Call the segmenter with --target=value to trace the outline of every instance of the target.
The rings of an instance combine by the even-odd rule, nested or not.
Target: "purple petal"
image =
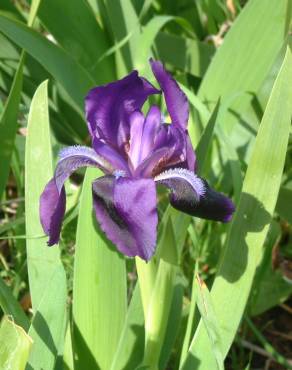
[[[145,117],[144,116],[141,112],[137,111],[136,111],[131,114],[130,119],[130,147],[129,156],[132,164],[135,169],[139,164],[140,162],[141,153],[142,137]]]
[[[151,58],[150,62],[153,73],[161,88],[163,92],[168,111],[171,118],[172,123],[177,126],[183,129],[187,128],[189,113],[188,101],[185,95],[180,88],[177,83],[167,71],[164,68],[161,62],[152,60]]]
[[[49,181],[40,197],[40,218],[42,226],[45,232],[49,237],[48,245],[50,246],[58,243],[61,229],[62,221],[64,216],[66,205],[66,201],[64,187],[62,188],[60,194],[55,182],[54,178]]]
[[[116,178],[112,176],[105,176],[94,181],[93,186],[93,194],[96,217],[107,236],[117,247],[120,252],[130,257],[138,256],[147,261],[151,258],[155,250],[156,242],[156,231],[158,220],[156,208],[156,192],[154,180],[150,179]]]
[[[104,171],[111,173],[115,171],[115,168],[103,157],[99,155],[91,148],[83,146],[72,146],[63,149],[59,155],[60,159],[57,165],[54,178],[59,192],[60,192],[66,179],[76,170],[81,167],[96,167],[101,169]]]
[[[137,71],[134,71],[122,79],[107,85],[96,87],[89,92],[86,98],[85,105],[89,131],[92,137],[98,137],[103,139],[108,143],[117,148],[124,149],[124,145],[128,143],[130,131],[129,124],[129,115],[133,112],[141,109],[148,96],[152,94],[161,93],[157,89],[152,86],[146,79],[139,77]]]
[[[58,243],[63,217],[65,212],[66,202],[65,196],[64,183],[69,176],[78,168],[90,166],[104,169],[105,167],[109,172],[112,166],[102,157],[96,154],[96,153],[93,149],[86,147],[76,146],[74,147],[70,147],[63,149],[60,153],[60,159],[56,168],[54,178],[49,181],[40,197],[40,215],[41,223],[45,232],[49,237],[48,245],[52,245]]]
[[[153,177],[158,174],[170,168],[177,167],[181,167],[186,161],[186,135],[184,131],[172,125],[165,124],[161,125],[156,135],[154,142],[153,152],[141,163],[135,172],[136,176],[145,177]]]
[[[189,170],[193,172],[196,170],[196,156],[189,136],[187,132],[186,135],[186,161],[182,165],[183,168],[187,168]]]
[[[112,147],[110,145],[106,144],[99,139],[98,138],[94,138],[92,144],[94,149],[97,154],[98,155],[105,159],[107,162],[111,164],[112,168],[123,171],[127,174],[129,174],[129,169],[127,161],[119,154],[119,152]],[[105,173],[111,173],[114,171],[107,171],[103,169]]]
[[[154,180],[158,183],[165,185],[171,190],[170,198],[170,202],[173,207],[190,215],[206,219],[218,221],[227,222],[231,220],[235,207],[231,200],[222,194],[217,192],[210,188],[206,181],[200,178],[191,172],[185,169],[173,169],[160,174]]]
[[[149,110],[146,117],[144,125],[142,139],[141,156],[141,160],[143,160],[150,154],[153,149],[154,145],[154,141],[157,131],[158,133],[159,128],[161,125],[161,114],[160,109],[156,106],[152,106]]]

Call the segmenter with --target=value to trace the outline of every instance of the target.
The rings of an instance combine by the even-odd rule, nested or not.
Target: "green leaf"
[[[168,33],[160,32],[155,41],[155,48],[158,55],[158,59],[165,63],[167,63],[183,71],[198,77],[203,77],[215,52],[215,48],[211,45],[204,43],[200,41],[184,37],[173,35]]]
[[[290,129],[292,109],[292,59],[291,52],[288,48],[283,64],[276,80],[261,123],[245,178],[241,196],[227,239],[222,260],[211,291],[212,301],[216,304],[215,309],[223,345],[222,350],[225,357],[227,353],[235,335],[246,305],[255,272],[262,253],[262,248],[276,203],[281,180]],[[201,322],[193,339],[186,362],[182,368],[185,370],[192,369],[195,363],[200,362],[200,369],[210,369],[216,366],[211,355],[211,350],[207,334]],[[277,127],[277,135],[274,134],[274,127]]]
[[[215,55],[205,75],[199,90],[199,96],[203,102],[207,102],[210,107],[214,106],[220,96],[223,103],[227,100],[232,98],[233,102],[224,119],[224,126],[230,130],[238,121],[240,116],[250,105],[254,95],[257,92],[269,71],[283,43],[288,31],[285,27],[288,7],[288,0],[279,1],[277,0],[251,0],[246,5],[238,17],[224,39],[224,42]]]
[[[278,199],[276,207],[276,210],[281,217],[286,220],[291,224],[292,224],[292,212],[291,208],[292,196],[292,189],[286,187],[282,187],[280,190]]]
[[[29,321],[21,307],[13,295],[10,289],[0,277],[0,305],[3,311],[6,315],[10,315],[15,323],[18,325],[20,325],[23,329],[28,330],[29,326]]]
[[[88,4],[83,0],[62,1],[54,0],[42,0],[39,12],[39,16],[41,20],[53,36],[68,53],[81,65],[90,73],[97,84],[103,84],[112,81],[115,77],[113,59],[108,57],[104,62],[96,63],[107,50],[110,46],[106,33],[102,30]],[[66,19],[66,27],[64,27],[64,16]]]
[[[99,176],[100,172],[94,169],[87,169],[80,201],[80,207],[77,230],[74,272],[73,329],[73,346],[77,357],[75,364],[78,368],[91,369],[109,369],[116,351],[125,320],[127,303],[126,296],[126,278],[125,261],[115,248],[105,237],[98,226],[93,213],[91,182]]]
[[[205,128],[198,144],[196,148],[196,158],[199,168],[199,172],[201,175],[204,171],[204,168],[206,159],[208,152],[208,150],[212,141],[215,125],[217,121],[217,118],[220,105],[220,100],[219,100],[216,105],[212,114]]]
[[[1,140],[0,151],[0,199],[2,198],[2,195],[5,188],[9,173],[10,165],[12,154],[14,148],[14,144],[17,128],[18,109],[20,101],[22,88],[23,72],[24,56],[22,55],[12,84],[9,96],[7,100],[3,111],[0,118],[0,136]]]
[[[142,366],[148,366],[152,369],[158,369],[161,350],[165,339],[165,335],[173,296],[175,278],[177,271],[178,258],[171,218],[169,218],[158,246],[160,259],[155,279],[155,282],[152,287],[152,292],[146,311],[144,307],[144,312],[147,312],[145,320],[145,349],[143,362]],[[141,288],[143,285],[143,280],[141,280],[139,274],[139,281]]]
[[[17,325],[6,316],[3,317],[0,328],[0,368],[3,370],[17,369],[18,370],[24,370],[27,362],[31,347],[33,343],[32,340],[25,332],[21,327]]]
[[[34,342],[31,353],[29,357],[29,361],[28,370],[40,370],[44,369],[49,370],[54,370],[59,355],[63,349],[65,336],[66,316],[66,303],[67,299],[66,276],[64,269],[62,265],[57,265],[50,279],[44,288],[45,293],[42,298],[38,307],[38,309],[33,317],[31,325],[28,334],[30,335]]]
[[[178,333],[180,327],[183,307],[184,286],[183,286],[181,277],[177,276],[174,284],[173,295],[166,329],[164,342],[162,346],[159,362],[159,369],[167,369],[167,364],[171,355]]]
[[[217,370],[224,370],[224,364],[222,352],[222,342],[220,337],[219,330],[212,300],[212,298],[205,283],[201,279],[197,273],[195,283],[197,301],[197,305],[200,313],[207,333],[211,344],[212,351],[216,360]]]
[[[292,284],[286,281],[283,276],[282,272],[278,269],[273,268],[273,254],[278,246],[279,240],[279,236],[281,232],[279,224],[277,222],[273,221],[270,228],[263,252],[263,256],[256,273],[249,301],[248,310],[249,314],[255,316],[260,314],[286,300],[292,294]]]
[[[292,367],[291,362],[289,363],[284,356],[279,353],[266,339],[256,327],[248,317],[245,317],[245,320],[255,336],[263,346],[266,351],[267,352],[268,352],[275,361],[283,366],[288,370],[292,370]]]
[[[114,35],[115,43],[118,43],[130,34],[134,35],[129,39],[129,42],[122,49],[117,51],[116,56],[117,67],[118,73],[118,77],[120,77],[132,70],[134,65],[134,56],[136,52],[138,46],[140,30],[140,26],[139,19],[132,4],[130,0],[125,0],[120,2],[115,0],[103,0],[107,11],[108,18],[110,21],[111,27]]]
[[[35,31],[30,29],[22,23],[12,19],[0,12],[0,30],[15,43],[24,49],[41,64],[44,68],[48,70],[52,75],[64,88],[68,94],[83,112],[84,98],[89,89],[95,85],[95,82],[90,75],[86,72],[84,68],[77,63],[65,50],[60,48]]]
[[[176,18],[172,16],[157,16],[152,18],[142,30],[139,36],[139,49],[135,49],[134,60],[134,65],[137,70],[143,71],[148,65],[148,60],[151,55],[151,47],[160,29],[168,22]]]
[[[0,147],[0,171],[1,175],[0,180],[0,199],[1,199],[7,180],[9,174],[10,162],[12,155],[17,128],[18,108],[20,103],[23,80],[23,69],[25,58],[25,54],[21,53],[19,62],[16,73],[13,80],[9,96],[6,103],[5,108],[1,114],[0,121],[0,136],[2,141]],[[29,15],[28,26],[32,26],[38,10],[39,0],[33,0]]]
[[[45,81],[38,88],[32,100],[28,120],[25,159],[25,184],[26,228],[27,240],[26,244],[27,252],[27,260],[30,290],[34,315],[33,322],[30,332],[34,342],[33,348],[30,359],[30,364],[33,369],[41,369],[41,365],[48,369],[53,369],[57,354],[55,348],[59,348],[62,344],[62,339],[67,294],[66,289],[66,276],[60,258],[60,252],[58,247],[47,248],[46,239],[35,239],[34,236],[43,235],[43,230],[39,218],[39,198],[46,184],[53,175],[48,110],[47,81]]]
[[[112,363],[110,370],[131,370],[136,368],[142,360],[144,349],[144,317],[143,308],[140,295],[139,283],[137,283],[133,293],[126,317],[124,325]]]

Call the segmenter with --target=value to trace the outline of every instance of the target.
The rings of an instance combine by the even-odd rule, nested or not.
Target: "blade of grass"
[[[21,327],[17,325],[6,316],[5,315],[1,322],[0,331],[0,368],[4,370],[15,369],[20,370],[24,370],[27,362],[31,347],[33,343],[32,340],[25,332]]]
[[[75,367],[85,369],[109,369],[114,355],[116,351],[125,320],[127,303],[126,298],[126,277],[125,262],[123,258],[103,235],[96,222],[93,212],[91,182],[101,174],[98,170],[88,169],[86,173],[81,196],[77,230],[74,271],[73,330],[73,346],[76,356]]]
[[[283,365],[288,370],[292,370],[292,364],[287,361],[284,356],[279,353],[266,339],[253,323],[246,315],[245,320],[253,333],[258,340],[263,346],[264,348],[278,364]]]
[[[159,255],[160,259],[158,269],[156,274],[155,283],[152,288],[152,294],[147,306],[147,311],[144,307],[144,312],[147,312],[145,322],[145,349],[143,362],[143,366],[148,366],[152,369],[155,370],[159,368],[159,362],[162,346],[164,342],[168,319],[170,311],[174,287],[174,281],[177,271],[178,257],[177,252],[177,248],[175,244],[175,238],[171,219],[169,218],[162,237],[159,243],[160,250]],[[141,287],[143,282],[138,276]]]
[[[71,0],[70,2],[54,0],[42,0],[39,12],[40,19],[58,42],[71,56],[90,73],[97,84],[103,84],[111,81],[115,79],[113,58],[109,58],[105,61],[96,63],[107,50],[110,46],[106,33],[102,30],[88,4],[83,0]],[[66,17],[66,27],[64,27],[63,18]]]
[[[179,367],[181,367],[185,360],[188,352],[191,340],[191,337],[193,329],[195,315],[196,301],[197,297],[196,282],[196,273],[194,273],[193,276],[192,286],[192,290],[190,306],[188,317],[187,325],[184,337]],[[196,272],[198,268],[198,262],[196,263],[195,272]]]
[[[280,1],[276,0],[251,0],[245,6],[224,39],[224,42],[215,55],[208,69],[200,87],[198,96],[212,108],[220,96],[223,102],[237,93],[242,93],[234,102],[224,118],[224,126],[230,130],[234,124],[238,123],[238,118],[248,107],[253,97],[253,93],[257,92],[269,71],[277,55],[280,50],[288,31],[285,27],[286,17],[290,16],[286,13],[289,0]]]
[[[200,278],[198,274],[196,274],[195,286],[197,293],[196,292],[197,301],[197,305],[200,313],[207,333],[211,344],[213,354],[216,360],[217,370],[224,370],[224,364],[222,350],[222,343],[219,332],[216,316],[213,305],[212,298],[205,283]]]
[[[110,370],[118,370],[122,369],[127,370],[135,369],[141,362],[143,357],[144,335],[144,317],[143,308],[140,295],[139,283],[137,283],[133,293],[129,307],[127,313],[125,322],[113,360],[111,365]]]
[[[196,158],[199,168],[198,170],[200,174],[204,173],[205,160],[206,160],[207,155],[213,136],[215,125],[217,121],[218,113],[220,105],[220,101],[219,99],[215,107],[205,128],[198,144],[195,151],[196,153]]]
[[[10,315],[15,323],[18,325],[20,325],[23,329],[27,331],[29,327],[29,320],[22,309],[20,305],[13,295],[10,289],[5,283],[1,277],[0,278],[0,305],[3,311],[6,315]]]
[[[66,314],[67,289],[66,286],[66,275],[63,266],[59,264],[55,269],[50,279],[43,289],[45,292],[42,297],[37,311],[33,317],[31,325],[28,334],[30,335],[34,342],[29,358],[29,365],[27,366],[27,370],[40,370],[44,369],[49,370],[54,370],[57,362],[58,356],[63,350],[65,336]]]
[[[94,86],[95,82],[85,69],[81,66],[66,52],[35,31],[30,29],[22,23],[12,19],[0,12],[0,30],[15,43],[24,49],[41,64],[44,68],[48,70],[52,75],[64,88],[68,94],[83,112],[84,101],[84,97],[90,88]]]
[[[129,39],[129,42],[122,49],[117,51],[116,56],[117,69],[119,78],[133,69],[134,56],[139,44],[138,45],[140,30],[140,26],[139,19],[132,4],[130,0],[125,0],[120,2],[113,0],[104,0],[105,7],[106,7],[111,26],[112,31],[114,36],[115,43],[118,43],[128,35],[130,34],[134,35]]]
[[[24,55],[22,55],[12,84],[9,96],[7,100],[3,111],[0,118],[0,135],[1,139],[0,152],[0,200],[2,197],[2,195],[5,188],[9,173],[10,165],[14,144],[17,128],[18,109],[20,101],[22,88],[23,73]]]
[[[158,59],[165,63],[167,63],[183,71],[191,74],[197,77],[203,77],[215,52],[214,46],[189,38],[179,36],[163,32],[159,32],[155,41],[155,49],[158,55]]]
[[[266,237],[270,221],[275,207],[283,169],[291,122],[292,106],[292,58],[290,49],[287,49],[285,58],[275,83],[262,120],[244,182],[241,196],[233,222],[229,231],[222,260],[211,291],[212,299],[216,303],[215,308],[223,345],[222,349],[224,356],[226,356],[238,328],[250,291],[255,271],[261,255],[262,246]],[[192,341],[188,356],[182,368],[184,370],[192,369],[195,362],[200,361],[200,369],[210,369],[216,366],[211,356],[212,351],[209,343],[207,334],[201,323]],[[273,134],[275,125],[277,129],[277,135]]]
[[[34,343],[30,358],[30,366],[34,369],[41,369],[41,365],[48,369],[53,369],[57,354],[53,349],[61,347],[66,303],[66,278],[60,256],[60,252],[57,247],[47,248],[46,239],[36,239],[31,237],[44,234],[39,219],[39,198],[46,184],[53,175],[49,125],[47,86],[46,80],[38,88],[32,100],[28,121],[25,155],[25,180],[26,232],[28,237],[26,244],[30,292],[32,301],[32,307],[34,314],[33,324],[30,330]]]

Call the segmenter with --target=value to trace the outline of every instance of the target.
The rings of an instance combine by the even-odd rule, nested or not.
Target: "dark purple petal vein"
[[[105,176],[94,181],[93,186],[93,191],[94,207],[97,219],[102,229],[110,240],[115,244],[120,252],[130,257],[138,256],[147,261],[151,258],[155,250],[156,242],[156,231],[158,220],[156,208],[156,193],[155,184],[152,179],[115,178],[114,176]]]

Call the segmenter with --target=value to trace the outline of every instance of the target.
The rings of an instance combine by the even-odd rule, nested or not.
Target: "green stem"
[[[169,263],[161,259],[153,291],[146,318],[145,327],[145,348],[143,364],[149,368],[149,370],[154,370],[158,369],[160,355],[163,344],[172,300],[174,280],[176,273],[176,266]]]
[[[142,303],[144,313],[144,317],[147,317],[148,304],[149,304],[153,290],[154,285],[157,271],[158,262],[153,259],[147,263],[138,257],[136,257],[136,266],[138,277],[140,288]]]
[[[136,264],[143,307],[145,320],[145,346],[143,362],[143,366],[150,370],[158,370],[160,355],[164,340],[172,299],[174,283],[174,279],[176,275],[177,267],[177,256],[174,236],[170,218],[165,225],[158,247],[160,259],[157,255],[148,264],[136,257]]]
[[[183,364],[186,358],[189,348],[191,340],[192,333],[194,322],[195,311],[196,305],[196,300],[197,296],[195,287],[196,281],[196,273],[198,270],[198,265],[196,262],[196,267],[193,278],[192,287],[192,292],[191,296],[190,309],[187,324],[186,332],[184,338],[180,361],[179,369],[182,368],[182,364]]]

